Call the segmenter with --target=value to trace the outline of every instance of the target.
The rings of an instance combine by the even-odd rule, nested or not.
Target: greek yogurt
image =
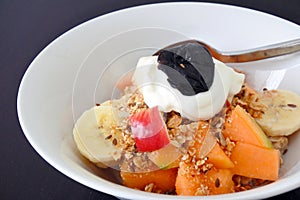
[[[180,113],[181,116],[193,121],[210,119],[221,110],[227,99],[231,98],[240,91],[245,79],[245,75],[235,71],[221,62],[215,59],[213,61],[215,65],[214,72],[213,82],[208,91],[203,92],[193,95],[184,95],[177,89],[171,86],[168,80],[168,76],[163,71],[158,69],[159,64],[158,61],[158,56],[141,57],[137,64],[132,80],[134,84],[136,84],[143,95],[145,103],[150,107],[158,106],[160,111],[165,112],[175,111]]]

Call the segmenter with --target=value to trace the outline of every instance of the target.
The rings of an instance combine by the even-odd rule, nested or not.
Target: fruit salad
[[[236,192],[252,189],[276,181],[279,177],[279,171],[283,161],[283,157],[288,148],[288,136],[296,132],[300,127],[300,97],[293,92],[282,90],[269,90],[257,91],[249,87],[245,81],[246,75],[229,67],[212,57],[209,51],[203,45],[193,42],[182,42],[162,49],[151,56],[140,58],[134,72],[130,78],[119,82],[116,86],[122,91],[122,95],[118,98],[99,103],[83,113],[74,126],[73,133],[74,139],[80,153],[90,161],[99,167],[110,167],[118,170],[123,184],[128,187],[144,191],[172,195],[212,195]]]

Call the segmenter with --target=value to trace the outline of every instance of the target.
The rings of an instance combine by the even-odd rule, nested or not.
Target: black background
[[[55,169],[40,157],[30,145],[24,136],[18,122],[16,107],[16,100],[19,84],[24,73],[31,62],[40,51],[58,36],[81,23],[98,16],[117,10],[138,5],[161,2],[170,2],[168,1],[138,0],[35,0],[0,0],[0,96],[0,154],[1,158],[0,171],[0,199],[44,199],[48,200],[53,199],[70,199],[74,200],[81,199],[116,199],[113,197],[86,187],[76,182],[62,174]],[[242,1],[226,0],[220,0],[218,1],[203,1],[206,2],[214,2],[242,6],[266,12],[300,24],[300,0],[246,0]],[[300,188],[284,194],[271,199],[300,199]]]

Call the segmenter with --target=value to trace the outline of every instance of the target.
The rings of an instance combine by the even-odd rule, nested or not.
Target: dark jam
[[[183,43],[178,43],[178,45],[174,45],[165,48],[161,50],[157,53],[158,57],[158,69],[162,70],[168,77],[168,81],[170,85],[180,91],[184,95],[188,96],[192,96],[202,92],[208,91],[211,86],[213,82],[214,76],[214,70],[215,66],[211,55],[205,46],[194,42],[185,42]]]

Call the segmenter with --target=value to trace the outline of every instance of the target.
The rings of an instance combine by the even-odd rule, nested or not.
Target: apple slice
[[[134,114],[130,117],[130,121],[132,133],[136,144],[137,150],[141,152],[148,152],[160,149],[170,143],[170,141],[165,123],[159,111],[157,106]]]
[[[170,142],[169,144],[162,148],[158,150],[154,151],[148,153],[148,158],[154,163],[161,169],[167,169],[179,167],[179,163],[183,154],[182,153],[179,148],[178,148],[175,146]]]

